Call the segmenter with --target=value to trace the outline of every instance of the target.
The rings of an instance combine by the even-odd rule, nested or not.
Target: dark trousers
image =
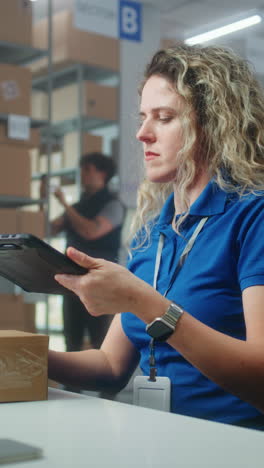
[[[78,351],[82,349],[85,332],[88,331],[92,348],[96,349],[100,348],[102,342],[110,325],[111,317],[107,315],[96,317],[90,315],[82,303],[76,295],[65,295],[63,301],[63,309],[64,333],[67,351]]]

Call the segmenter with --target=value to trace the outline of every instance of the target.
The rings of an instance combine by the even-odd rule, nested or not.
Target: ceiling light
[[[208,41],[233,32],[255,25],[261,22],[263,18],[258,14],[256,14],[246,18],[229,24],[225,26],[220,27],[204,33],[193,36],[183,41],[187,44],[192,45]]]

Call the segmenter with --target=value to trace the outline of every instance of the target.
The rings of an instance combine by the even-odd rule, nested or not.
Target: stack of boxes
[[[119,40],[74,28],[72,11],[64,10],[53,15],[52,23],[53,33],[52,55],[53,59],[53,69],[60,70],[75,64],[83,64],[93,68],[115,72],[119,72]],[[83,104],[82,113],[83,117],[96,118],[116,122],[118,117],[118,96],[116,87],[99,84],[88,80],[83,82]],[[75,83],[53,91],[52,98],[52,119],[54,123],[78,116],[78,85]],[[48,20],[44,18],[33,25],[33,45],[40,49],[46,49],[48,45],[47,41],[48,35]],[[32,116],[39,119],[46,119],[48,113],[46,92],[36,91],[32,95]],[[35,77],[47,73],[47,57],[32,64],[31,69]],[[99,140],[88,134],[84,141],[84,152],[93,150],[94,145],[100,152]],[[64,141],[64,151],[68,153],[72,152],[72,163],[77,163],[74,157],[78,151],[77,143],[67,149],[67,141]],[[68,163],[70,158],[66,157],[66,167],[74,167]]]
[[[119,72],[119,41],[116,39],[85,31],[74,28],[73,13],[67,9],[54,14],[52,20],[53,41],[52,48],[53,69],[62,70],[76,64],[87,65],[91,71],[96,70]],[[81,111],[83,118],[96,119],[115,123],[118,119],[118,91],[116,87],[98,83],[90,80],[83,80],[82,87],[83,104]],[[52,95],[52,124],[76,118],[79,114],[79,91],[76,74],[76,82],[53,90]],[[51,171],[76,168],[79,156],[79,135],[77,131],[65,134],[61,151],[54,151],[51,160]],[[48,103],[47,92],[32,90],[32,116],[37,119],[44,120],[48,118]],[[44,18],[33,25],[33,45],[39,49],[46,49],[48,45],[48,19]],[[82,152],[103,151],[103,137],[82,131]],[[42,76],[47,74],[48,66],[47,58],[43,58],[33,63],[29,66],[34,76]],[[69,202],[75,202],[78,195],[76,187],[66,185],[64,190]],[[50,202],[50,213],[52,217],[61,215],[61,207],[52,196]],[[46,155],[39,157],[35,171],[43,173],[47,168],[47,158]],[[62,177],[64,178],[53,179],[51,183],[56,184],[72,183],[72,178]]]
[[[25,46],[32,46],[32,19],[31,0],[9,0],[6,2],[0,2],[0,41],[6,41],[11,43],[18,44]]]
[[[35,305],[24,303],[22,295],[9,294],[0,292],[0,402],[42,400],[47,398],[48,379],[47,374],[48,336],[35,334]],[[39,146],[39,131],[31,129],[29,140],[17,140],[13,138],[9,138],[6,120],[2,119],[0,125],[0,197],[30,197],[31,168],[30,161],[30,149]],[[31,72],[25,68],[0,62],[0,114],[31,116]],[[10,0],[0,3],[0,41],[8,42],[22,46],[32,46],[32,23],[31,2],[27,0]],[[31,232],[43,238],[44,232],[44,222],[43,213],[19,210],[15,208],[11,209],[1,208],[0,202],[0,233]],[[0,291],[4,290],[5,280],[2,281]]]
[[[1,165],[0,178],[0,198],[29,198],[31,194],[31,161],[30,150],[40,145],[39,131],[31,128],[29,140],[9,138],[7,121],[3,119],[0,124],[0,161]],[[13,64],[0,63],[0,114],[9,115],[31,116],[31,80],[32,74],[30,70]],[[0,40],[23,46],[32,46],[32,22],[31,1],[9,0],[6,2],[0,2]],[[20,296],[10,294],[0,293],[0,329],[12,329],[23,330],[31,332],[35,332],[34,304],[25,304]],[[35,207],[35,211],[15,208],[2,208],[0,202],[0,233],[6,233],[29,232],[40,237],[44,237],[44,214],[39,211],[39,206]]]
[[[91,70],[98,69],[119,72],[119,40],[75,29],[72,11],[62,11],[53,15],[53,36],[52,53],[54,70],[62,69],[75,64],[87,65]],[[0,159],[1,163],[0,180],[0,196],[38,198],[39,181],[31,181],[32,173],[45,173],[47,169],[47,158],[45,146],[40,146],[40,135],[38,131],[31,129],[29,140],[17,140],[9,138],[6,123],[0,123]],[[41,58],[27,68],[0,63],[0,114],[13,114],[27,116],[40,120],[48,120],[48,97],[46,92],[32,90],[32,76],[45,76],[48,72],[48,58]],[[0,40],[47,50],[48,46],[48,18],[43,19],[32,25],[31,0],[8,0],[8,2],[0,2]],[[82,116],[91,119],[103,120],[115,123],[118,117],[118,97],[116,87],[97,83],[87,79],[82,85],[83,99]],[[31,212],[29,209],[3,208],[0,203],[0,233],[30,232],[39,237],[44,237],[44,214],[35,206]],[[74,83],[54,90],[52,94],[52,123],[59,122],[78,117],[78,85]],[[62,150],[58,147],[52,155],[50,163],[51,171],[76,168],[79,156],[79,135],[77,131],[64,135]],[[0,310],[2,303],[5,310],[15,310],[12,316],[17,325],[11,327],[20,330],[34,331],[34,319],[26,323],[27,319],[33,316],[32,311],[24,312],[26,308],[33,308],[32,304],[24,304],[20,298],[11,294],[0,293]],[[82,149],[84,153],[103,150],[103,136],[82,132]],[[51,195],[50,214],[52,218],[60,214],[61,207]],[[10,328],[11,313],[5,314],[5,321],[0,311],[0,329]],[[68,185],[65,189],[74,200],[78,195],[76,186]],[[52,183],[68,183],[66,178],[52,179]],[[20,324],[18,318],[24,317]]]
[[[30,129],[30,136],[28,140],[9,138],[7,122],[1,122],[0,127],[0,160],[1,164],[0,179],[0,196],[4,196],[28,198],[31,196],[31,162],[30,149],[40,146],[40,135],[37,129]],[[31,117],[31,88],[32,74],[30,70],[20,66],[0,63],[0,114]],[[0,3],[0,40],[23,46],[32,46],[32,14],[30,1],[11,0]],[[4,209],[0,208],[0,233],[15,232],[30,232],[40,237],[44,237],[44,224],[43,213],[13,209]]]
[[[52,23],[53,37],[52,51],[53,59],[53,64],[55,69],[60,69],[75,63],[82,64],[86,64],[90,66],[99,67],[109,70],[115,71],[119,71],[119,42],[116,38],[106,37],[98,34],[92,33],[75,28],[73,18],[73,13],[68,10],[63,10],[53,15]],[[40,49],[47,49],[48,27],[48,21],[46,18],[37,22],[33,27],[33,42],[34,46]],[[45,58],[32,65],[32,71],[42,76],[47,70],[47,60]]]

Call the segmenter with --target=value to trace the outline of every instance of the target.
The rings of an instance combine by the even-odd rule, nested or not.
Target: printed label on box
[[[8,137],[11,138],[21,140],[29,140],[30,138],[30,119],[28,116],[24,116],[20,115],[10,114],[8,117]]]

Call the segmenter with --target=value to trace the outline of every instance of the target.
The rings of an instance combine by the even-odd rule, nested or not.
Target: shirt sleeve
[[[239,252],[238,270],[238,274],[241,290],[243,290],[250,286],[259,285],[264,285],[264,208],[263,203],[256,203],[255,207],[245,217],[238,240],[240,253]]]
[[[97,216],[101,216],[106,218],[106,219],[110,221],[114,228],[115,227],[119,226],[122,224],[124,217],[124,208],[120,202],[119,200],[113,200],[109,201],[97,215]]]

